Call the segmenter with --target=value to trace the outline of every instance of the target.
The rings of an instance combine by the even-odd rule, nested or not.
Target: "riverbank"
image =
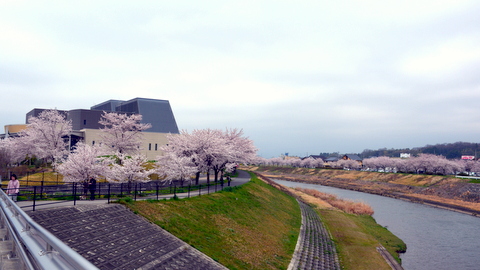
[[[272,179],[279,179],[297,182],[316,184],[358,191],[390,197],[429,205],[476,216],[480,216],[480,184],[470,183],[465,179],[456,178],[449,176],[426,175],[400,174],[356,171],[352,171],[325,169],[316,169],[285,167],[266,166],[251,166],[246,169],[260,173]]]

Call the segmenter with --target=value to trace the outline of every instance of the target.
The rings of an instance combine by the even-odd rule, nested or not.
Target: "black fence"
[[[30,201],[33,203],[22,206],[22,208],[31,207],[35,212],[35,207],[39,205],[54,204],[62,203],[66,201],[73,201],[74,206],[79,200],[107,200],[109,204],[112,200],[127,199],[135,201],[139,199],[151,199],[155,200],[171,198],[176,198],[178,194],[183,194],[184,198],[223,190],[226,186],[230,186],[230,181],[222,181],[207,183],[197,185],[187,184],[177,181],[172,181],[168,183],[164,181],[152,181],[141,183],[118,183],[96,182],[96,189],[92,192],[89,188],[84,188],[83,183],[74,183],[57,185],[53,182],[41,181],[40,185],[19,187],[19,192],[16,197],[16,201]],[[4,191],[8,193],[8,190],[4,184]]]

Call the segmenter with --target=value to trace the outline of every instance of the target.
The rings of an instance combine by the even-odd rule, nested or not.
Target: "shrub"
[[[340,199],[334,194],[323,193],[317,190],[300,188],[296,187],[295,190],[299,191],[314,197],[318,198],[327,202],[334,207],[347,213],[359,215],[373,215],[374,211],[369,205],[363,202],[357,202],[349,200]]]

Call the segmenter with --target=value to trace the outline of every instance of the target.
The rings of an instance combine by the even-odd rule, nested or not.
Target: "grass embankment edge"
[[[272,181],[260,173],[256,172],[259,177],[264,180],[270,182],[274,185],[291,193],[299,199],[308,204],[318,213],[323,223],[331,234],[337,250],[341,264],[343,269],[391,269],[381,254],[377,251],[377,247],[383,246],[398,263],[402,263],[398,253],[406,252],[406,244],[386,228],[378,224],[372,216],[373,212],[368,205],[362,203],[345,201],[340,208],[334,206],[316,193],[320,193],[313,190],[309,190],[292,188],[287,188]],[[352,214],[344,212],[351,210],[350,203],[357,204],[355,208],[359,207],[362,211],[352,211],[359,213],[369,213],[367,214]]]
[[[294,251],[300,230],[301,220],[300,208],[295,198],[284,193],[253,176],[251,181],[241,186],[228,189],[217,193],[178,200],[146,201],[129,202],[125,203],[127,207],[181,239],[230,269],[287,269]]]

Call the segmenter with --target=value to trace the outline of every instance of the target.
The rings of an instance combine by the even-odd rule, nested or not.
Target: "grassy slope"
[[[336,244],[342,266],[346,269],[391,269],[376,249],[381,243],[399,262],[398,251],[404,251],[406,247],[403,241],[394,235],[385,228],[377,224],[371,216],[363,215],[358,216],[333,210],[319,209],[318,211],[327,227],[331,233]]]
[[[301,223],[300,209],[295,199],[254,178],[251,182],[235,189],[231,192],[225,191],[210,195],[180,200],[156,201],[146,201],[129,203],[128,207],[190,244],[227,267],[231,269],[286,269],[289,263],[295,247]]]
[[[359,171],[336,170],[330,169],[319,169],[297,168],[288,167],[266,166],[254,167],[255,171],[264,172],[269,172],[275,174],[299,174],[307,176],[316,176],[324,178],[339,179],[346,179],[370,181],[387,182],[391,183],[415,186],[430,186],[445,181],[453,182],[458,181],[464,181],[464,180],[455,178],[451,176],[425,175],[419,174],[386,173]]]

